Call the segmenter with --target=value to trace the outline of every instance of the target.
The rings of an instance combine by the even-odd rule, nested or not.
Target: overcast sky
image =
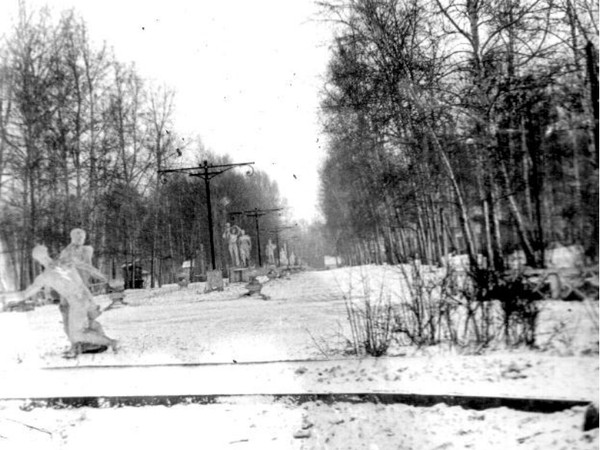
[[[194,0],[28,0],[29,7],[47,4],[55,11],[74,7],[89,25],[91,41],[108,43],[121,61],[134,61],[141,76],[169,85],[177,91],[175,120],[177,132],[193,136],[199,135],[206,147],[217,153],[231,155],[235,162],[255,161],[257,169],[264,170],[278,183],[282,195],[287,198],[294,217],[311,219],[317,213],[318,167],[323,155],[318,116],[319,96],[328,59],[328,46],[332,32],[316,17],[317,9],[313,0],[231,0],[227,2]],[[10,16],[16,16],[19,0],[0,0],[0,26],[7,30]]]

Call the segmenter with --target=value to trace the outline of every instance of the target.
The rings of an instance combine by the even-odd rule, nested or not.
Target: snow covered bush
[[[450,269],[446,271],[433,271],[414,262],[408,265],[400,265],[399,270],[405,289],[401,290],[400,296],[403,300],[394,308],[395,324],[394,331],[401,343],[419,346],[433,345],[443,342],[457,343],[458,337],[457,309],[460,304],[452,294],[455,284],[454,272]]]
[[[355,354],[366,354],[377,357],[386,354],[393,339],[392,331],[394,320],[391,297],[391,293],[384,288],[384,282],[380,283],[379,289],[375,291],[371,286],[371,279],[363,272],[360,277],[360,286],[358,292],[354,287],[351,281],[348,295],[344,296],[347,315],[351,331],[351,343]]]
[[[398,267],[405,286],[400,292],[401,302],[394,306],[394,331],[400,344],[408,345],[425,346],[445,343],[473,350],[478,352],[503,338],[506,346],[523,345],[534,346],[539,310],[538,296],[532,289],[522,275],[506,274],[483,268],[477,268],[466,272],[454,270],[450,267],[439,269],[413,263]]]
[[[350,291],[345,297],[345,305],[351,333],[350,340],[353,353],[380,356],[387,353],[392,343],[419,347],[447,344],[471,352],[478,353],[493,345],[515,346],[524,345],[534,348],[540,308],[539,296],[525,278],[520,274],[497,272],[483,267],[462,272],[449,267],[441,268],[421,265],[417,262],[388,269],[377,279],[362,271],[358,283],[349,281]]]

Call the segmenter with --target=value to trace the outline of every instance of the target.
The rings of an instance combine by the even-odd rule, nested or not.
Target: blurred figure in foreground
[[[24,291],[2,295],[6,301],[20,301],[33,296],[45,288],[54,289],[68,305],[68,312],[66,320],[66,331],[72,347],[66,356],[77,356],[86,344],[90,344],[106,348],[111,347],[116,353],[117,349],[117,341],[106,336],[101,326],[96,320],[101,314],[99,306],[94,303],[92,295],[78,271],[85,271],[96,278],[106,281],[104,275],[92,266],[80,261],[55,261],[49,256],[47,246],[39,245],[33,248],[32,257],[45,268],[44,272],[37,276],[31,285]]]

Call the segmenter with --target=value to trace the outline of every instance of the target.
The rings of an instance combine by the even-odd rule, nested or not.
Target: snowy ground
[[[396,272],[389,268],[370,266],[359,269],[301,273],[267,283],[263,291],[270,299],[239,297],[246,291],[242,284],[228,286],[224,292],[203,294],[203,284],[193,284],[183,291],[176,286],[127,293],[128,306],[109,310],[99,318],[109,336],[119,339],[119,354],[84,355],[77,360],[64,360],[61,355],[67,345],[56,305],[46,305],[28,313],[0,313],[0,390],[6,399],[12,387],[22,394],[28,392],[27,376],[47,376],[47,389],[54,385],[47,367],[80,367],[74,370],[62,369],[72,378],[66,389],[88,384],[92,396],[95,385],[111,383],[106,371],[81,367],[189,363],[232,363],[206,367],[192,378],[181,372],[174,381],[184,391],[190,386],[214,394],[263,394],[282,389],[310,392],[374,392],[458,390],[463,393],[595,400],[598,396],[598,334],[582,303],[544,302],[539,337],[543,351],[497,349],[479,357],[447,348],[414,349],[395,346],[389,358],[359,360],[348,355],[344,337],[349,337],[344,296],[361,294],[363,277],[368,276],[371,287],[403,291]],[[119,448],[135,444],[148,447],[201,448],[528,448],[598,448],[598,431],[581,432],[582,407],[550,414],[524,412],[501,408],[476,411],[441,404],[430,408],[399,405],[308,402],[300,405],[262,395],[250,397],[229,397],[214,404],[109,408],[21,409],[22,404],[8,401],[0,402],[0,443],[3,448]],[[152,389],[153,380],[139,374],[139,388]],[[248,364],[258,361],[284,361],[263,366]],[[107,306],[109,299],[98,297],[100,303]],[[157,388],[167,383],[156,379]]]
[[[598,449],[598,431],[583,433],[580,428],[582,411],[581,407],[551,414],[525,413],[504,408],[476,411],[441,404],[428,408],[400,405],[386,405],[312,402],[300,406],[264,397],[259,399],[233,398],[220,404],[109,408],[85,408],[65,410],[42,410],[22,411],[16,408],[0,409],[0,426],[10,446],[1,445],[4,449],[12,448],[119,449],[123,448],[222,449],[395,449],[545,449]],[[38,429],[27,429],[23,423],[33,424]]]

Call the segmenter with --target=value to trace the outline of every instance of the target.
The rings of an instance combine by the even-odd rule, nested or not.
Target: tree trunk
[[[492,228],[492,245],[494,252],[494,266],[496,270],[503,271],[505,267],[502,248],[500,221],[498,213],[497,200],[498,199],[497,192],[497,187],[494,181],[491,179],[490,200],[489,202],[490,206],[490,221]]]
[[[535,256],[534,250],[530,242],[526,228],[515,198],[508,185],[508,173],[504,162],[501,160],[500,165],[501,174],[504,182],[504,187],[507,193],[506,196],[511,213],[515,221],[517,229],[517,233],[521,242],[523,251],[524,251],[526,259],[526,264],[532,267],[540,267]]]
[[[599,128],[599,94],[598,55],[597,50],[592,42],[588,41],[585,48],[586,52],[586,58],[588,78],[590,85],[590,97],[593,113],[593,117],[594,143],[596,152],[595,157],[595,167],[598,168],[599,158],[599,147],[600,143]]]

